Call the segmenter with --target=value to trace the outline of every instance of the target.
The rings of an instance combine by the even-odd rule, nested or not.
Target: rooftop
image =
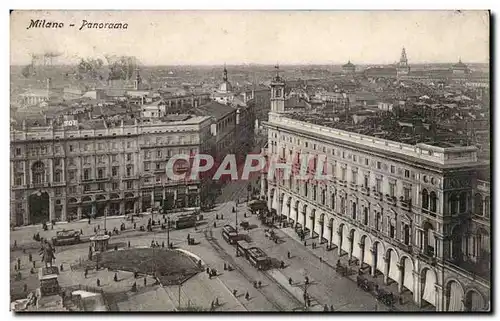
[[[217,120],[222,119],[228,115],[235,112],[235,110],[233,107],[213,101],[206,104],[193,108],[193,111],[196,115],[201,116],[211,116],[216,118]]]

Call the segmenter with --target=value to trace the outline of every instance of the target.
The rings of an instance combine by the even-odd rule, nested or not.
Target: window
[[[117,166],[113,166],[112,169],[112,176],[115,177],[118,175],[118,171],[119,167]]]
[[[357,162],[357,156],[355,155],[353,155],[352,158],[354,162]]]
[[[104,170],[100,168],[99,170],[98,168],[98,178],[104,178]]]
[[[389,196],[391,197],[395,197],[395,193],[396,185],[394,182],[390,182],[389,185]]]
[[[410,199],[410,188],[406,187],[404,187],[403,190],[403,196],[405,201],[409,201]]]
[[[90,169],[84,169],[83,177],[84,175],[84,180],[89,180],[90,178]]]
[[[314,201],[316,201],[317,195],[317,186],[315,185],[313,185],[313,194],[312,196]]]
[[[116,142],[112,142],[112,149],[117,149],[117,143]]]
[[[21,155],[21,148],[16,148],[16,154],[17,156]]]
[[[84,184],[84,192],[86,192],[90,191],[90,185],[86,184],[85,186]]]
[[[126,148],[131,148],[131,142],[129,141],[127,141],[126,146]]]
[[[127,189],[133,189],[133,182],[129,181],[128,181],[126,185]]]
[[[346,181],[346,175],[347,169],[344,167],[342,167],[341,172],[341,179],[342,181]]]
[[[117,156],[118,155],[115,154],[111,155],[111,158],[112,162],[116,162],[117,160]]]
[[[150,159],[151,155],[151,152],[149,151],[145,151],[144,154],[145,159]]]
[[[127,153],[126,156],[126,160],[128,161],[132,161],[132,154],[131,153]]]
[[[73,145],[69,145],[69,151],[72,152],[74,151],[74,149]]]
[[[410,176],[410,171],[409,170],[405,170],[404,172],[404,176],[405,178],[409,178]]]
[[[381,193],[382,179],[380,178],[376,178],[376,183],[375,190],[377,193]]]
[[[380,170],[381,168],[381,162],[379,161],[378,160],[376,164],[377,168],[378,169]]]
[[[68,172],[70,181],[73,181],[74,180],[76,175],[76,171],[72,171],[74,170]]]
[[[395,172],[395,166],[393,165],[391,165],[390,170],[390,171],[393,175]]]
[[[365,158],[365,165],[368,166],[369,166],[369,159],[367,158]]]
[[[159,163],[156,163],[156,170],[161,170],[161,163],[157,162]]]
[[[344,150],[342,153],[342,158],[345,158],[346,157],[346,153]]]
[[[55,172],[54,177],[54,182],[60,182],[61,180],[61,172],[57,171],[59,172]]]
[[[76,186],[70,186],[68,190],[69,192],[69,194],[75,194],[77,193],[76,188]]]
[[[98,186],[98,190],[104,191],[105,189],[105,184],[103,183],[99,183]]]
[[[85,156],[84,159],[84,163],[86,164],[90,164],[91,160],[91,157],[89,156]]]
[[[368,219],[369,221],[368,214],[369,212],[367,207],[364,207],[363,210],[363,223],[364,225],[368,225]]]
[[[364,178],[364,186],[365,188],[369,188],[369,175],[365,175]]]
[[[150,169],[150,163],[148,162],[144,162],[144,169],[145,171],[149,171]]]
[[[102,150],[103,149],[103,145],[104,144],[100,143],[98,145],[98,150]]]
[[[354,169],[352,171],[352,183],[355,185],[357,185],[358,178],[357,171],[358,170]]]
[[[56,166],[60,166],[61,164],[61,159],[60,158],[56,158],[55,160],[54,158],[54,165]]]
[[[61,152],[61,146],[55,146],[55,153],[57,153],[57,154]]]
[[[119,189],[118,183],[112,183],[112,189],[115,191]]]
[[[404,238],[403,240],[405,245],[409,245],[410,241],[410,229],[408,225],[406,224],[404,224],[403,232],[404,234]]]
[[[132,176],[132,168],[130,165],[128,168],[127,166],[126,172],[126,176],[128,177]]]
[[[389,230],[389,235],[391,238],[395,238],[395,227],[392,222],[391,222]]]
[[[16,175],[15,181],[15,185],[18,186],[22,185],[23,176],[21,175]]]
[[[103,155],[99,155],[98,158],[98,163],[104,163],[104,156]]]

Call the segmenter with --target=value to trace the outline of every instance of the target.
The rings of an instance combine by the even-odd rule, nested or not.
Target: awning
[[[463,294],[459,284],[455,282],[452,282],[450,286],[450,290],[448,309],[447,311],[462,311],[464,310],[463,301]]]
[[[436,278],[434,273],[429,270],[426,270],[424,288],[423,295],[422,299],[434,306],[435,306],[435,288]]]
[[[406,258],[403,259],[404,269],[404,275],[403,286],[407,288],[410,292],[413,292],[413,269],[412,264],[410,259]]]

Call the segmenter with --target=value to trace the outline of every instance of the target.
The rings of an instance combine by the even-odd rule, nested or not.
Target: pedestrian
[[[334,312],[334,308],[333,305],[330,305],[330,312]]]
[[[165,243],[163,240],[161,246],[163,248],[165,247]]]
[[[173,249],[173,242],[170,243],[170,248]]]
[[[21,261],[19,257],[17,260],[18,267],[20,270],[21,265]]]
[[[309,283],[309,279],[306,275],[305,280],[305,284],[308,285]]]
[[[115,282],[118,282],[118,277],[116,272],[114,275],[114,278],[113,278]]]
[[[24,284],[23,287],[23,291],[25,294],[28,290],[28,288],[27,284]]]
[[[216,222],[214,220],[213,227],[216,228]]]
[[[400,295],[398,299],[400,305],[403,305],[404,303],[404,301],[403,296]]]
[[[227,270],[227,266],[225,262],[224,265],[224,267],[223,265],[225,272]]]
[[[135,222],[133,226],[134,230],[136,229],[136,224]]]
[[[89,217],[88,222],[89,226],[91,223],[91,219]]]
[[[254,281],[253,284],[254,288],[257,288],[257,281]]]
[[[33,268],[36,268],[36,261],[34,260],[33,259],[32,264]]]
[[[137,284],[135,281],[131,289],[132,292],[137,292]]]
[[[209,274],[210,272],[210,270],[207,266],[206,271],[206,273]]]
[[[307,242],[308,241],[304,240],[304,246],[307,246]]]
[[[80,235],[83,235],[83,231],[84,230],[80,229]]]
[[[289,280],[289,285],[292,285],[292,281],[293,282],[291,277],[289,277],[288,282]]]
[[[219,306],[219,302],[218,297],[216,297],[215,302],[215,306]]]
[[[319,258],[321,264],[323,261],[322,257]]]
[[[233,294],[236,298],[237,294],[237,290],[235,290],[237,289],[233,290]]]
[[[142,282],[144,282],[144,286],[148,285],[147,284],[147,279],[148,278],[144,277],[144,281]]]
[[[287,258],[290,259],[291,258],[291,254],[289,250],[287,253]]]
[[[98,228],[94,227],[94,233],[97,233],[97,229]]]
[[[250,297],[248,291],[247,291],[245,295],[245,299],[248,300],[249,300]]]
[[[216,220],[220,219],[219,218],[218,214],[216,214]]]
[[[29,253],[28,258],[29,258],[29,262],[32,262],[32,255],[33,254]]]
[[[221,214],[221,219],[223,219],[223,214]]]
[[[328,309],[328,305],[326,303],[324,306],[324,310],[322,310],[326,312],[329,311]]]
[[[63,264],[61,264],[60,267],[60,271],[64,271]]]
[[[129,240],[128,242],[128,248],[132,247],[131,246],[131,244]]]
[[[310,307],[311,305],[311,300],[309,296],[307,299],[307,306]]]
[[[261,288],[262,284],[262,282],[260,281],[258,281],[258,287]]]
[[[214,310],[214,301],[211,301],[211,311]]]
[[[98,287],[102,286],[101,285],[101,282],[99,278],[96,280],[96,282]]]
[[[88,274],[88,269],[86,266],[84,273],[84,277],[87,278]]]

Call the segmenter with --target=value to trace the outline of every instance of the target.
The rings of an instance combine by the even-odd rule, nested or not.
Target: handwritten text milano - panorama
[[[116,22],[90,22],[86,20],[82,20],[81,25],[78,30],[87,29],[128,29],[128,23]],[[26,29],[37,28],[44,28],[55,29],[64,28],[65,24],[63,22],[55,21],[48,21],[44,19],[42,20],[39,19],[35,20],[31,19],[30,23]],[[70,27],[74,27],[74,24],[70,24]]]

